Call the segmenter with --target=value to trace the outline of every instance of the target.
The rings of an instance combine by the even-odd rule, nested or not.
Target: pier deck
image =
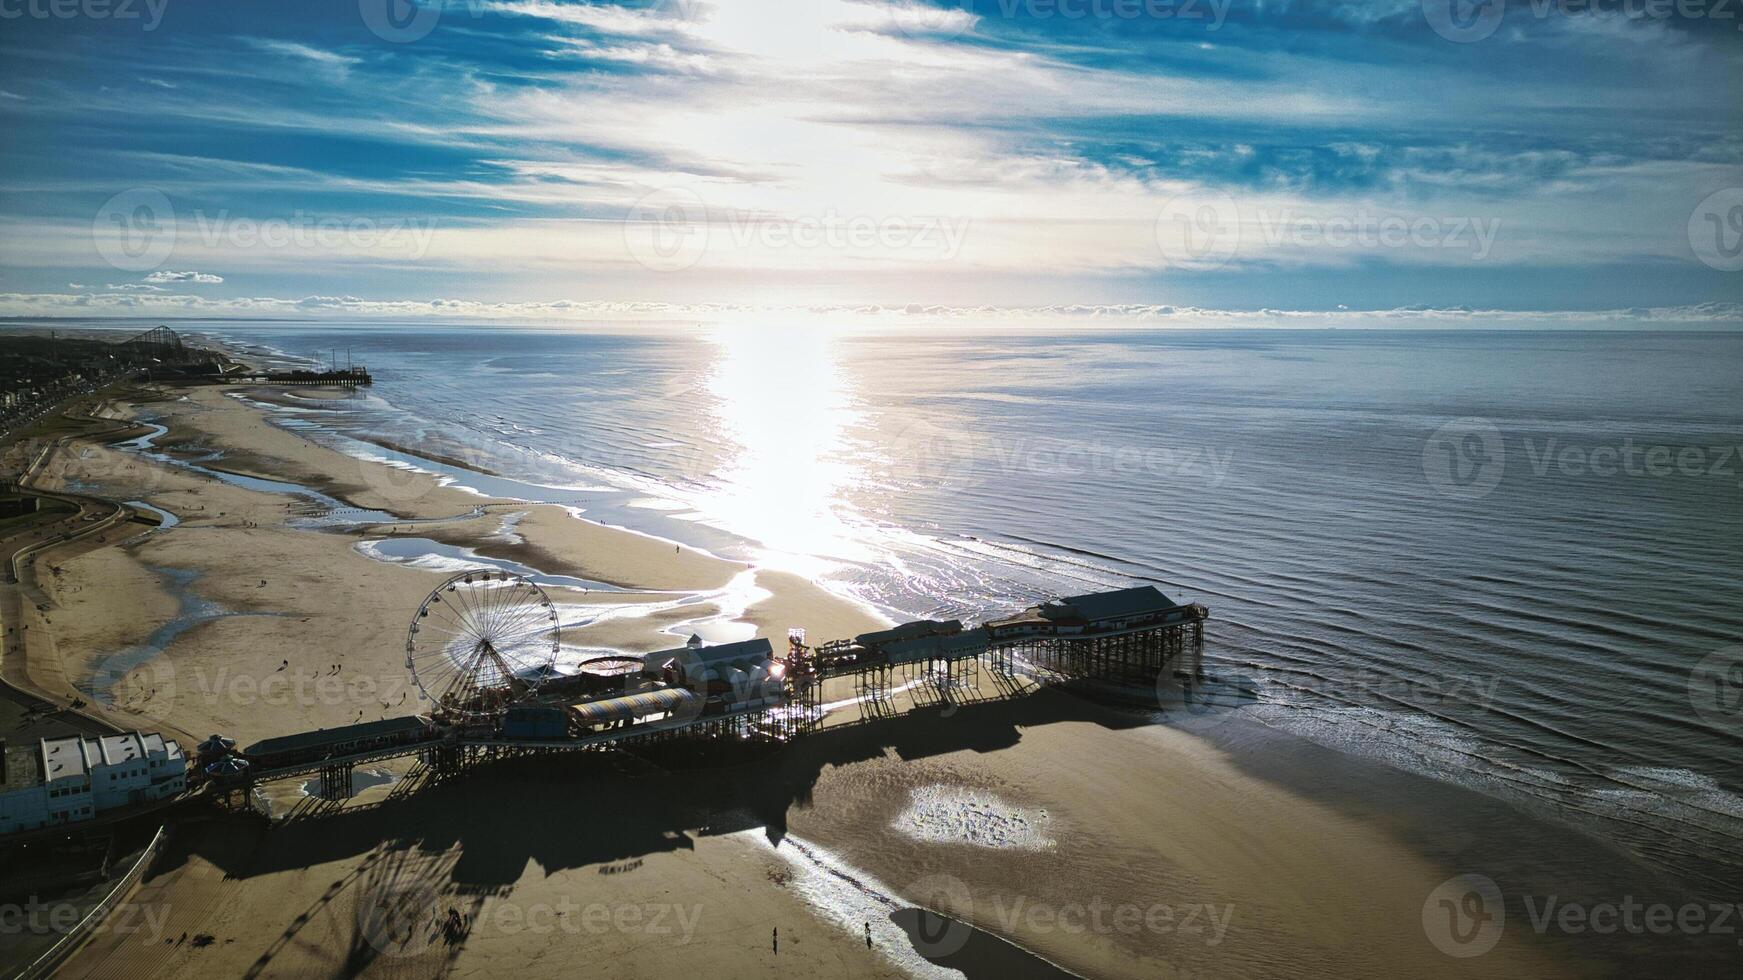
[[[511,737],[500,725],[402,719],[272,739],[249,748],[256,766],[241,780],[211,780],[215,793],[241,800],[258,784],[313,775],[321,776],[320,796],[332,801],[352,796],[355,767],[413,756],[436,773],[451,774],[494,760],[541,753],[609,750],[671,739],[787,742],[823,727],[827,715],[857,705],[861,721],[895,715],[897,694],[907,693],[910,704],[951,704],[975,698],[1018,696],[1037,687],[1086,681],[1154,691],[1186,658],[1197,671],[1208,610],[1200,604],[1176,605],[1152,587],[1052,600],[969,629],[957,621],[921,621],[811,647],[800,630],[790,632],[787,656],[779,662],[780,693],[769,696],[764,689],[670,699],[618,694],[616,702],[670,705],[671,712],[639,718],[588,709],[612,699],[563,705],[554,697],[550,706],[568,711],[569,731],[560,736]],[[850,698],[823,703],[824,685],[852,690]],[[981,678],[991,679],[992,694],[984,694]],[[602,730],[596,724],[602,714],[610,718]]]

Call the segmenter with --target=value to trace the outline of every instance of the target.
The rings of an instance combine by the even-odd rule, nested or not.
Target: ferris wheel
[[[558,610],[544,591],[525,576],[497,570],[474,570],[456,574],[432,591],[420,606],[406,637],[406,666],[423,697],[435,703],[440,713],[464,719],[490,715],[509,703],[529,696],[552,674],[560,646]]]

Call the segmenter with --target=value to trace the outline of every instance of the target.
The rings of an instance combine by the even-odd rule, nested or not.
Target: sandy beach
[[[1498,866],[1522,840],[1547,850],[1531,880],[1504,880],[1511,910],[1523,889],[1601,896],[1612,881],[1648,878],[1618,852],[1480,797],[1214,717],[1189,732],[1058,691],[830,728],[767,759],[712,770],[656,765],[631,757],[515,760],[442,785],[418,785],[395,766],[346,804],[315,804],[293,783],[272,787],[276,821],[249,816],[185,823],[134,899],[158,918],[99,935],[68,965],[66,976],[576,976],[664,977],[702,969],[721,976],[1286,976],[1291,975],[1536,977],[1606,975],[1630,953],[1512,925],[1495,948],[1470,960],[1445,954],[1428,922],[1437,888],[1459,874]],[[414,536],[613,587],[618,591],[550,590],[567,611],[591,623],[564,630],[567,643],[636,652],[676,644],[698,620],[779,640],[790,626],[824,639],[878,626],[879,615],[796,576],[751,568],[660,539],[586,522],[559,506],[483,498],[424,475],[348,456],[296,436],[220,388],[189,388],[105,404],[105,416],[166,426],[156,446],[214,471],[310,486],[354,508],[389,511],[404,525],[308,525],[309,503],[100,443],[76,443],[51,458],[39,482],[146,504],[175,516],[174,527],[132,530],[54,562],[41,582],[48,600],[27,666],[32,683],[62,697],[82,693],[125,722],[191,741],[217,731],[247,743],[270,736],[417,711],[417,695],[403,667],[405,623],[443,570],[371,557],[371,542]],[[946,929],[920,919],[919,905],[961,920]],[[450,908],[464,927],[444,930]]]

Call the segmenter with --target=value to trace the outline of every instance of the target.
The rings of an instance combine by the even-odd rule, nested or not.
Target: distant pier
[[[260,372],[227,376],[226,380],[247,383],[260,383],[276,385],[311,386],[340,385],[372,385],[373,379],[366,367],[354,366],[326,371],[297,370],[286,372]]]

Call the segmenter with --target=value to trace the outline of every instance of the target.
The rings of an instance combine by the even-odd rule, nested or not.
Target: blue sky
[[[1442,318],[1624,310],[1651,322],[1736,321],[1743,294],[1743,129],[1743,1],[1631,0],[1570,12],[1544,0],[1313,2],[1171,0],[661,0],[651,3],[461,0],[415,7],[396,0],[270,4],[232,0],[0,0],[0,314],[259,315],[703,318],[797,309],[820,315],[1004,316],[1010,307],[1068,316],[1229,318],[1429,308]]]

